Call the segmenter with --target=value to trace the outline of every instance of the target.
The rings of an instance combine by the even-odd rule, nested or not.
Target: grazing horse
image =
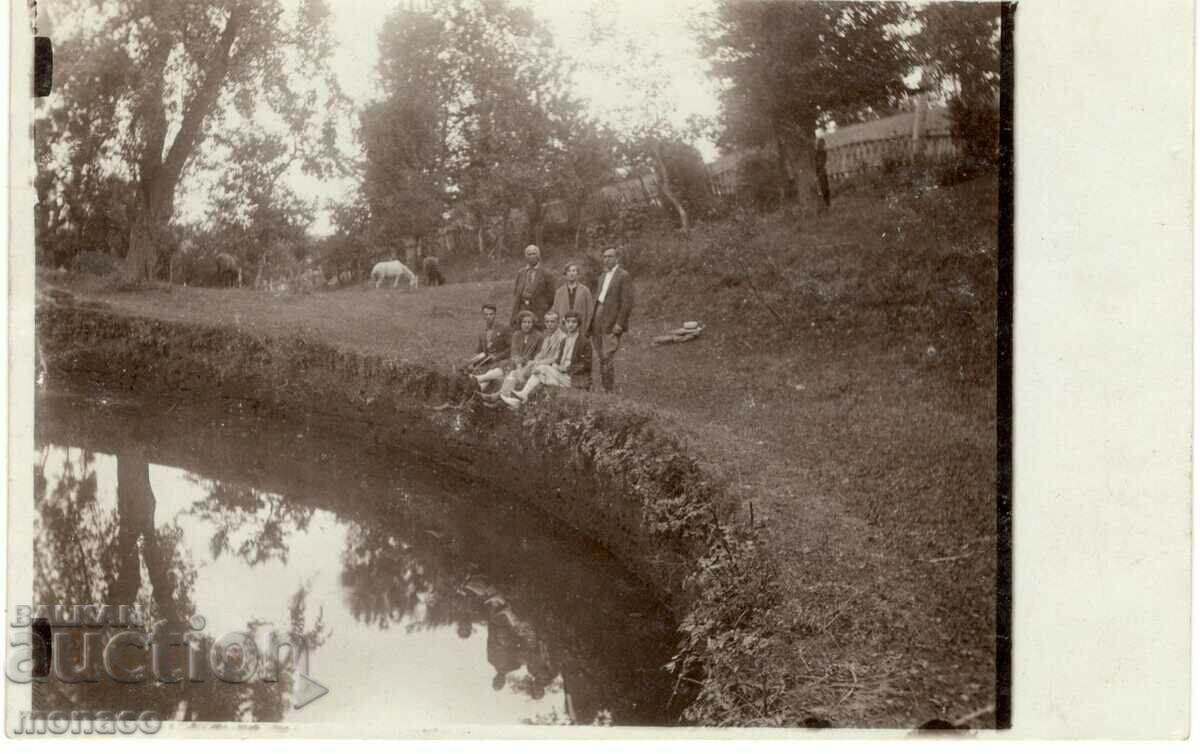
[[[220,284],[226,287],[232,287],[235,285],[240,288],[242,285],[242,270],[241,265],[237,258],[231,254],[223,252],[216,255],[216,261],[218,280]]]
[[[378,263],[372,268],[371,278],[375,283],[375,288],[379,288],[384,281],[390,278],[394,278],[393,288],[398,287],[402,277],[408,278],[410,289],[416,289],[418,285],[418,278],[408,267],[398,260],[394,259]]]

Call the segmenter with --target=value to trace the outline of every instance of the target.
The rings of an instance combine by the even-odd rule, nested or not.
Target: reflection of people
[[[541,346],[543,338],[542,334],[534,329],[535,317],[531,311],[521,311],[518,316],[521,327],[512,334],[510,342],[509,358],[494,364],[490,369],[475,376],[481,391],[485,389],[489,383],[501,381],[506,372],[523,367],[533,359]]]
[[[590,332],[593,350],[599,356],[601,384],[605,391],[613,391],[615,383],[615,356],[620,347],[622,335],[629,329],[629,319],[634,303],[634,289],[630,275],[621,265],[617,249],[609,248],[601,256],[607,272],[602,275]]]
[[[569,312],[574,311],[579,312],[581,316],[580,333],[588,334],[594,305],[592,294],[589,288],[578,281],[580,270],[579,264],[573,262],[567,265],[565,273],[566,282],[558,288],[554,298],[553,311],[557,313],[560,320]]]
[[[828,176],[826,167],[827,159],[827,154],[824,139],[819,137],[816,141],[813,157],[813,167],[819,190],[822,200],[826,209],[830,206],[830,189]]]
[[[464,369],[474,374],[481,370],[485,371],[495,364],[508,358],[511,345],[508,330],[505,326],[496,322],[497,307],[489,303],[481,307],[484,319],[484,327],[478,339],[477,350],[473,357],[465,364]]]
[[[493,681],[493,688],[498,691],[506,685],[507,675],[524,665],[529,675],[514,682],[514,687],[526,692],[534,699],[543,699],[547,687],[554,681],[559,671],[548,647],[538,637],[532,625],[518,617],[507,604],[496,610],[489,619],[487,649],[489,662],[496,671]]]
[[[493,667],[495,672],[492,683],[493,689],[498,691],[505,687],[507,674],[521,668],[520,651],[520,638],[514,629],[511,611],[503,609],[494,613],[488,620],[488,633],[486,646],[487,660]]]
[[[554,680],[558,673],[555,661],[552,657],[548,646],[534,635],[530,624],[521,624],[527,631],[521,631],[522,641],[526,666],[532,678],[530,693],[533,699],[540,699],[544,697],[545,690]]]
[[[571,387],[586,389],[590,383],[592,352],[587,338],[581,335],[578,330],[581,315],[576,312],[569,312],[563,320],[564,336],[558,356],[551,364],[535,366],[524,387],[510,396],[501,394],[501,399],[511,407],[516,407],[529,399],[534,391],[543,384],[559,387]]]
[[[535,316],[535,326],[540,330],[543,314],[552,307],[555,291],[554,281],[549,273],[542,267],[540,250],[536,245],[529,245],[525,250],[527,265],[517,274],[514,285],[514,299],[512,325],[517,326],[519,313],[523,310],[531,311]]]

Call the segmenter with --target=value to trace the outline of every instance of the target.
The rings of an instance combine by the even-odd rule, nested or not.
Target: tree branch
[[[240,5],[231,11],[214,54],[203,72],[203,82],[195,95],[187,105],[180,128],[170,148],[163,166],[167,185],[174,186],[183,170],[184,165],[198,142],[204,121],[215,105],[229,69],[230,53],[241,27],[243,10]]]

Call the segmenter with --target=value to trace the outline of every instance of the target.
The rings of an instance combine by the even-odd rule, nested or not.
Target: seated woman
[[[591,385],[592,348],[588,338],[579,332],[580,314],[573,311],[566,314],[563,320],[564,337],[558,358],[551,364],[535,366],[525,386],[511,396],[501,395],[501,399],[511,407],[516,407],[527,400],[542,384],[559,387],[573,387],[585,389]]]
[[[482,392],[492,381],[500,381],[506,372],[522,367],[534,357],[541,345],[543,337],[541,333],[534,329],[535,315],[526,309],[518,313],[520,328],[512,334],[508,359],[492,365],[488,370],[474,375]]]
[[[483,393],[482,397],[489,402],[494,402],[502,395],[512,395],[515,390],[523,386],[532,374],[535,367],[552,364],[559,358],[561,345],[566,335],[559,327],[559,314],[551,309],[544,314],[544,332],[540,348],[534,358],[523,366],[511,370],[504,377],[499,392],[493,393]]]

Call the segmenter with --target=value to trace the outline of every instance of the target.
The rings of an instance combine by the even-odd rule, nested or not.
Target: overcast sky
[[[707,63],[701,58],[691,26],[706,11],[712,9],[715,0],[509,0],[515,4],[530,7],[549,27],[558,46],[577,66],[576,94],[587,102],[594,116],[615,126],[638,110],[641,93],[604,69],[618,51],[609,45],[596,46],[589,40],[589,11],[601,18],[618,42],[628,39],[654,58],[626,68],[660,85],[657,101],[660,111],[667,112],[676,126],[683,127],[690,116],[716,116],[717,101],[713,82],[707,76]],[[343,90],[358,107],[379,96],[375,70],[378,59],[378,35],[388,15],[397,8],[412,3],[408,0],[328,0],[337,47],[331,63]],[[324,206],[353,192],[354,182],[348,179],[318,181],[297,172],[286,177],[289,183],[302,197],[319,204],[318,219],[311,231],[322,236],[332,231]],[[210,175],[191,174],[178,189],[177,204],[183,222],[202,220],[208,205]],[[99,21],[91,9],[81,16],[52,15],[42,32],[63,35]],[[352,138],[352,123],[346,123],[340,138],[343,151],[357,155],[359,147]],[[703,142],[695,144],[707,160],[717,156],[711,143]],[[301,0],[283,0],[295,11]],[[429,5],[439,0],[415,0]]]
[[[712,4],[711,0],[513,0],[515,4],[527,5],[548,24],[560,48],[580,66],[577,94],[588,101],[595,116],[612,121],[639,95],[598,70],[613,51],[592,46],[587,39],[587,12],[591,6],[611,21],[616,34],[634,39],[639,46],[659,52],[661,69],[655,72],[666,84],[667,107],[673,114],[676,125],[683,126],[690,115],[713,116],[717,111],[716,95],[688,24]],[[345,93],[359,106],[378,96],[374,71],[378,60],[378,34],[386,17],[405,0],[329,0],[338,47],[332,63]],[[322,201],[338,198],[352,188],[350,181],[314,181],[295,175],[291,185],[306,198]],[[323,216],[312,230],[323,235],[331,230]],[[716,155],[710,144],[697,144],[709,160]],[[346,150],[357,149],[347,136],[344,142]]]

